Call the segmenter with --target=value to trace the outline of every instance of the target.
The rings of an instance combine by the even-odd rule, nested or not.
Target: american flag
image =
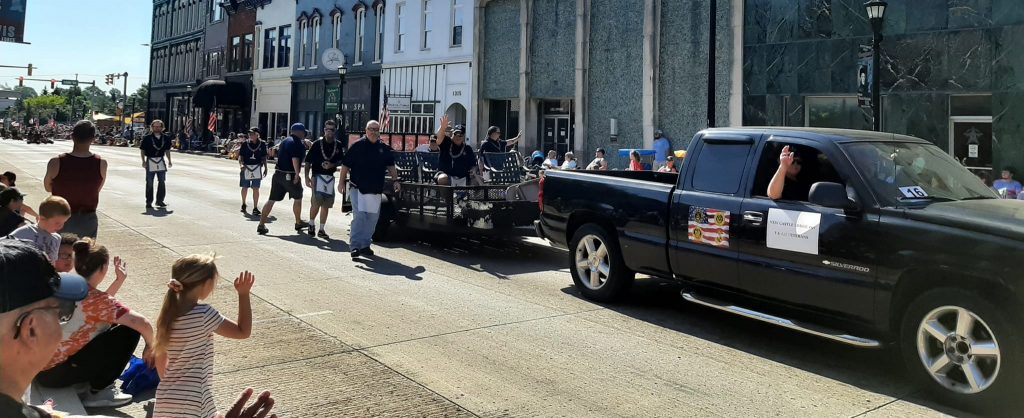
[[[386,92],[383,99],[381,114],[381,133],[386,132],[390,127],[390,113],[388,109],[388,96]]]
[[[208,130],[215,133],[216,131],[217,122],[217,118],[216,111],[210,112],[210,116],[207,128],[208,128]]]
[[[720,247],[729,247],[729,234],[730,212],[716,209],[696,207],[690,207],[689,211],[688,228],[688,241]]]

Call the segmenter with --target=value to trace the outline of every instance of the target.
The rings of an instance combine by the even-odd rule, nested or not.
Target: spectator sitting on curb
[[[0,192],[0,237],[4,237],[25,224],[26,220],[20,213],[23,203],[24,195],[16,188],[11,187]]]
[[[118,407],[132,402],[132,396],[120,392],[114,384],[124,370],[136,348],[140,337],[147,342],[142,355],[147,364],[153,364],[152,345],[154,339],[152,325],[146,317],[129,309],[107,292],[97,290],[108,272],[109,253],[105,247],[97,244],[91,239],[87,238],[74,243],[76,271],[88,280],[88,295],[81,303],[79,316],[63,328],[68,337],[61,342],[51,360],[37,377],[38,383],[50,387],[65,387],[72,386],[79,390],[83,406],[91,408],[102,407]],[[116,263],[117,279],[108,290],[115,293],[127,276],[122,263]]]
[[[74,252],[73,245],[79,240],[78,236],[72,233],[62,233],[60,244],[58,251],[58,257],[54,265],[54,266],[59,273],[66,273],[74,271]]]

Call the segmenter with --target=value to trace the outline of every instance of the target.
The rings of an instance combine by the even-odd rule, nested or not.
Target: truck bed
[[[646,273],[669,273],[667,262],[668,225],[671,196],[678,178],[677,174],[670,173],[619,171],[549,171],[545,174],[544,187],[545,209],[541,216],[541,221],[548,232],[545,237],[558,245],[567,247],[574,231],[584,218],[597,219],[610,223],[617,229],[625,263],[631,270]]]

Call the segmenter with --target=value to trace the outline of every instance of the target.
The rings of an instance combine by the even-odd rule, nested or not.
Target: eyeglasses
[[[73,316],[76,309],[76,305],[74,301],[59,301],[57,306],[40,307],[29,310],[19,315],[15,322],[15,330],[14,339],[19,338],[21,327],[25,319],[26,319],[33,313],[37,311],[48,310],[55,310],[58,314],[58,320],[61,326],[68,323]]]

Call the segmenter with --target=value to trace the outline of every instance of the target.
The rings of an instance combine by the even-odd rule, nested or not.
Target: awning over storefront
[[[215,106],[245,106],[249,99],[249,92],[246,86],[240,83],[226,82],[222,80],[209,80],[200,84],[193,92],[193,105],[197,107],[209,108]]]

